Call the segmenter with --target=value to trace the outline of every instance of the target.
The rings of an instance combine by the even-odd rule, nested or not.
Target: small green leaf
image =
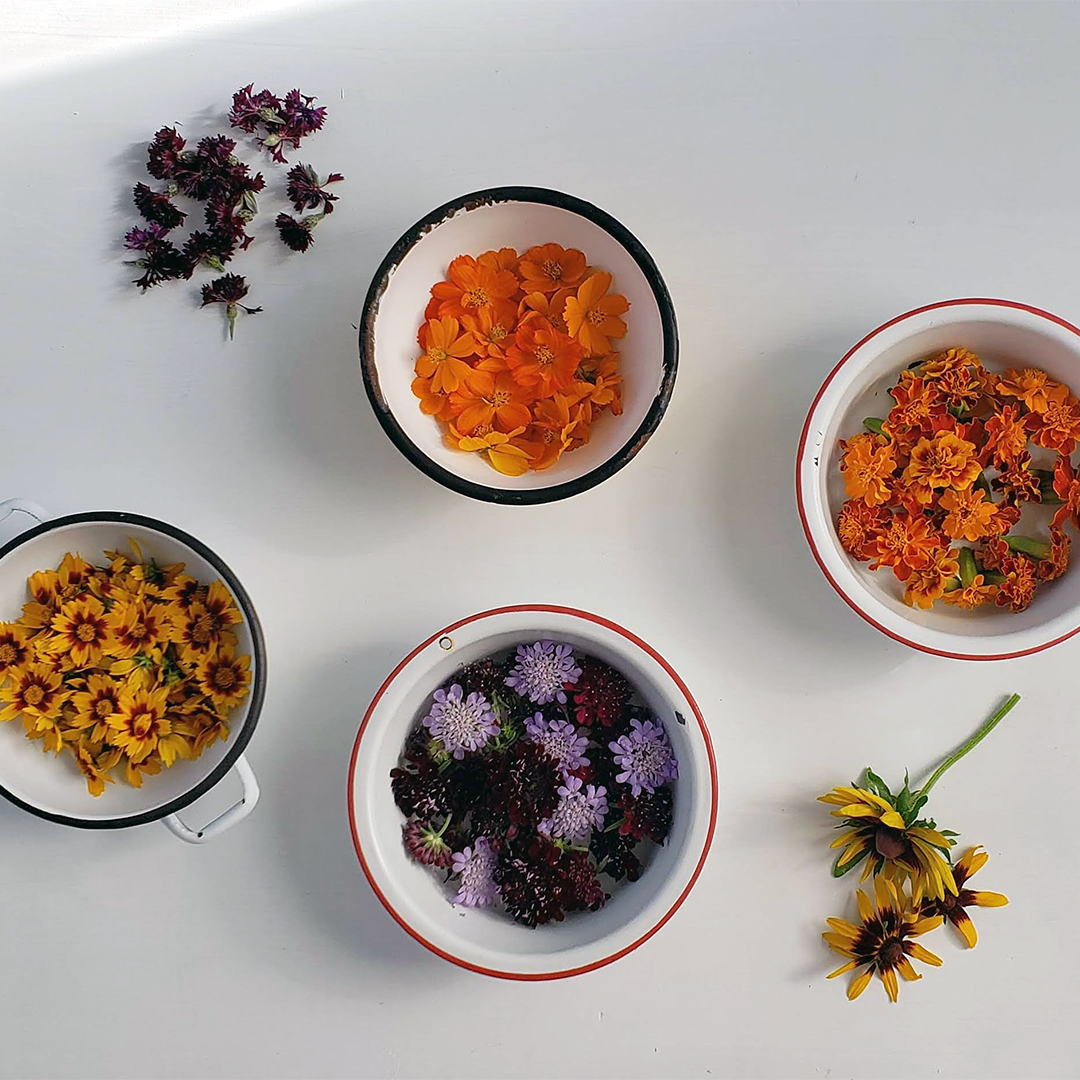
[[[890,790],[883,780],[868,766],[864,769],[864,784],[866,788],[879,797],[885,799],[891,803],[893,800],[893,796]]]
[[[883,428],[884,420],[876,417],[869,417],[864,419],[863,424],[868,431],[874,434],[883,434]]]
[[[960,835],[959,833],[949,830],[941,829],[943,830],[938,830],[943,836],[950,837],[956,837]]]

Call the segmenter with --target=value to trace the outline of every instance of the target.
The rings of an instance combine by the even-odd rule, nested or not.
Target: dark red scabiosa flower
[[[284,125],[286,119],[282,114],[283,104],[279,98],[266,89],[253,95],[253,82],[234,93],[232,106],[228,117],[231,125],[248,134],[254,133],[259,126],[269,124]]]
[[[406,824],[403,828],[404,841],[408,853],[417,861],[423,864],[444,868],[450,866],[452,859],[452,849],[444,835],[451,820],[448,816],[438,830],[431,825],[416,821]]]
[[[561,781],[561,775],[557,765],[539,745],[530,742],[519,741],[495,759],[491,776],[490,803],[506,814],[512,824],[534,827],[553,813],[559,801],[558,791]]]
[[[489,657],[465,666],[452,680],[461,684],[466,694],[473,692],[481,693],[490,702],[497,696],[505,693],[505,679],[510,667],[505,663],[501,663]]]
[[[659,844],[663,844],[670,833],[673,820],[673,794],[670,786],[663,786],[651,793],[643,792],[635,799],[628,791],[622,795],[615,806],[624,814],[618,830],[620,834],[637,840],[645,836]]]
[[[561,851],[545,837],[534,835],[524,842],[504,845],[495,868],[494,877],[500,896],[507,911],[516,921],[530,927],[563,920],[565,912],[565,876],[560,865]]]
[[[150,244],[163,238],[170,230],[165,226],[156,222],[151,222],[146,229],[134,226],[125,236],[125,247],[130,250],[145,250]]]
[[[592,658],[586,657],[580,661],[581,673],[575,685],[566,687],[571,694],[577,723],[588,726],[599,725],[605,727],[611,727],[623,719],[624,711],[632,693],[632,688],[624,677],[607,664]]]
[[[597,876],[594,868],[586,852],[571,851],[564,854],[561,861],[564,877],[563,895],[566,910],[595,911],[602,907],[608,898]]]
[[[398,808],[407,816],[415,815],[423,820],[452,814],[454,807],[454,794],[450,774],[439,769],[432,759],[418,763],[416,768],[397,767],[391,770],[391,789]]]
[[[312,231],[323,215],[310,215],[299,221],[290,215],[282,213],[277,216],[275,224],[283,243],[293,251],[302,252],[306,251],[314,242]]]
[[[174,127],[162,127],[155,135],[154,140],[149,144],[148,151],[147,171],[154,177],[161,180],[173,178],[180,163],[180,156],[185,146],[185,141],[178,133]]]
[[[150,241],[142,251],[142,258],[130,264],[142,269],[145,273],[133,282],[144,291],[165,281],[184,278],[187,264],[182,252],[166,239]]]
[[[187,215],[173,204],[168,193],[154,191],[147,184],[139,183],[133,188],[133,198],[137,209],[144,219],[162,225],[167,229],[175,228],[182,224]]]
[[[334,203],[338,197],[324,190],[324,185],[344,180],[344,176],[339,173],[330,173],[324,181],[320,181],[318,175],[310,165],[298,164],[288,171],[287,195],[297,212],[322,208],[324,213],[328,214],[332,212]]]
[[[244,278],[236,274],[226,274],[203,286],[202,291],[202,307],[219,303],[225,304],[229,327],[229,338],[233,338],[236,319],[239,309],[250,315],[261,312],[261,307],[249,307],[238,303],[248,294],[248,287]]]
[[[605,873],[616,881],[628,880],[632,882],[638,880],[643,870],[643,866],[635,851],[638,841],[632,836],[622,834],[617,831],[602,831],[596,830],[593,834],[590,844],[590,851],[596,860],[598,872]]]

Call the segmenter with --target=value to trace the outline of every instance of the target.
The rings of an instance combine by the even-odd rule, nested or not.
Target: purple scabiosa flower
[[[483,747],[490,737],[499,734],[499,724],[485,697],[481,694],[474,692],[465,697],[460,684],[454,684],[447,690],[440,689],[435,691],[430,713],[421,721],[433,737],[439,739],[455,759],[461,760],[467,751],[474,751]]]
[[[315,242],[311,232],[323,215],[310,215],[299,221],[288,214],[280,213],[275,220],[275,224],[283,243],[293,251],[301,252],[305,251]]]
[[[575,665],[572,649],[569,644],[558,644],[550,640],[543,640],[528,646],[518,645],[514,665],[504,682],[520,695],[537,704],[545,704],[555,701],[565,705],[567,699],[564,686],[577,682],[582,670]]]
[[[154,191],[147,184],[139,183],[133,188],[133,197],[136,207],[145,220],[161,224],[169,229],[175,228],[183,223],[187,215],[173,204],[168,193]]]
[[[478,837],[471,847],[467,846],[460,852],[453,853],[451,867],[452,873],[460,878],[459,889],[452,902],[471,907],[492,905],[496,898],[497,892],[494,876],[497,859],[486,837]]]
[[[334,203],[338,197],[324,190],[324,185],[344,180],[344,176],[339,173],[330,173],[325,181],[321,181],[318,175],[310,165],[298,164],[288,171],[287,196],[298,213],[306,209],[314,210],[322,207],[324,213],[332,212]]]
[[[579,729],[569,721],[558,719],[548,721],[541,712],[537,712],[525,722],[526,734],[530,740],[538,745],[557,763],[565,774],[589,764],[591,760],[584,755],[588,745],[588,737],[579,733]]]
[[[678,778],[678,765],[666,733],[659,720],[655,721],[632,719],[630,732],[609,744],[616,764],[621,770],[616,777],[617,782],[628,784],[635,799],[644,790],[651,794],[660,786]]]
[[[444,836],[451,817],[447,816],[441,828],[437,830],[432,826],[419,822],[408,823],[403,828],[404,843],[410,856],[422,864],[445,868],[451,865],[452,851]]]
[[[601,828],[608,811],[608,805],[605,788],[591,785],[584,787],[582,779],[569,775],[558,789],[560,800],[551,818],[541,822],[539,829],[542,833],[556,837],[575,845],[587,844],[593,830]]]
[[[150,244],[163,238],[170,230],[159,222],[150,222],[147,228],[133,227],[125,236],[125,247],[130,250],[144,251]]]
[[[248,134],[252,134],[260,124],[284,124],[281,100],[265,88],[257,94],[253,94],[253,82],[234,93],[232,107],[228,115],[230,124]]]
[[[154,140],[149,144],[148,151],[147,171],[156,179],[172,179],[180,163],[180,155],[185,146],[185,139],[178,134],[175,127],[161,127],[155,135]]]
[[[252,308],[238,303],[248,294],[248,287],[244,278],[236,274],[226,274],[203,286],[202,291],[202,306],[220,303],[226,304],[226,313],[229,324],[229,338],[233,338],[238,309],[248,314],[254,314],[262,311],[261,307]]]

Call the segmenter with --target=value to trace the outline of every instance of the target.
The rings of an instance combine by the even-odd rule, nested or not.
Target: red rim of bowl
[[[1041,317],[1071,332],[1080,339],[1080,328],[1049,312],[1020,302],[991,298],[958,298],[921,306],[890,319],[866,335],[847,352],[826,378],[810,406],[800,439],[796,459],[795,486],[799,513],[804,533],[816,562],[829,583],[850,608],[878,630],[894,640],[922,652],[951,659],[982,661],[994,661],[1012,659],[1035,654],[1067,640],[1080,632],[1080,626],[1043,644],[1012,652],[988,655],[962,653],[936,649],[915,641],[887,628],[877,621],[851,596],[842,587],[828,570],[815,542],[805,510],[801,474],[812,419],[819,401],[833,380],[854,354],[877,335],[898,323],[920,314],[937,309],[967,305],[980,305],[1016,309]]]
[[[393,670],[376,693],[363,718],[355,741],[350,763],[348,781],[348,809],[350,828],[357,856],[369,884],[387,911],[405,932],[436,955],[461,967],[481,974],[518,981],[542,981],[569,977],[592,971],[618,960],[640,946],[664,926],[683,903],[699,877],[711,846],[718,812],[718,785],[715,758],[710,736],[701,711],[686,685],[674,669],[658,652],[636,635],[610,620],[575,608],[549,605],[515,605],[488,610],[460,620],[435,633],[409,653]],[[553,613],[571,615],[604,627],[621,635],[644,651],[658,663],[674,681],[691,707],[703,737],[708,758],[711,789],[709,826],[701,853],[689,881],[675,901],[654,926],[632,943],[599,960],[567,970],[535,973],[508,972],[475,964],[449,953],[421,935],[398,913],[378,885],[364,855],[357,831],[353,802],[355,768],[362,738],[372,713],[388,688],[405,666],[418,654],[441,637],[475,621],[495,615],[521,612]]]

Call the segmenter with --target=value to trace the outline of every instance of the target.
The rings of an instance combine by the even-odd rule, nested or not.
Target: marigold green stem
[[[1020,695],[1014,693],[1007,700],[980,728],[974,735],[957,750],[946,758],[934,772],[926,783],[917,794],[916,798],[927,795],[934,785],[947,770],[977,746],[1012,709],[1020,701]]]

